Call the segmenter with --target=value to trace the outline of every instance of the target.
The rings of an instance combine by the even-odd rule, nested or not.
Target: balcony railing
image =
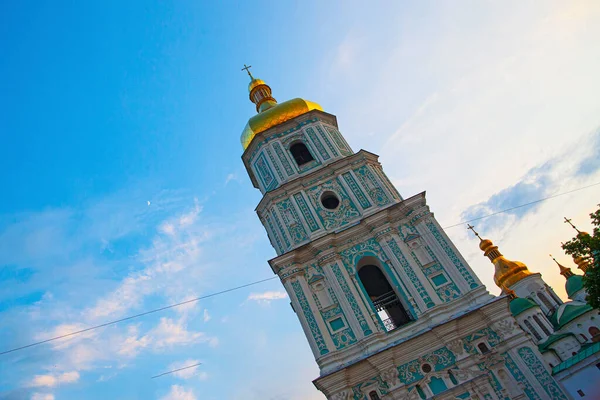
[[[397,304],[401,303],[393,290],[386,293],[376,298],[372,299],[373,304],[376,310],[379,311],[385,310],[385,309]]]

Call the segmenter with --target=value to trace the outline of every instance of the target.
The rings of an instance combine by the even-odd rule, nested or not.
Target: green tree
[[[600,203],[597,210],[590,215],[593,227],[593,231],[591,235],[585,232],[579,232],[573,239],[562,245],[563,250],[568,254],[574,257],[581,257],[588,261],[589,266],[583,280],[583,284],[588,295],[587,301],[593,308],[600,308]]]

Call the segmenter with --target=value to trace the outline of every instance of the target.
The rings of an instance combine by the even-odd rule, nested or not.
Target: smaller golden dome
[[[256,78],[253,78],[249,84],[248,89],[249,93],[250,92],[256,87],[260,85],[266,85],[266,84],[263,80]]]
[[[491,240],[487,239],[481,239],[479,246],[482,251],[484,251],[491,246],[493,246],[493,242]]]
[[[581,257],[574,257],[573,260],[577,266],[577,268],[581,270],[584,274],[586,273],[589,266],[589,262],[584,258],[580,256]]]
[[[511,286],[522,279],[532,274],[524,263],[519,262],[506,259],[490,239],[482,239],[474,229],[474,227],[469,225],[469,228],[479,237],[480,241],[479,247],[489,259],[495,267],[494,280],[497,285],[507,293],[510,294],[510,286]]]

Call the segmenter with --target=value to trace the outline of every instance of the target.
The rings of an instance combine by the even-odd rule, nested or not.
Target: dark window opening
[[[380,398],[377,392],[375,391],[371,391],[369,394],[369,399],[372,400],[380,400]]]
[[[577,394],[578,393],[580,397],[584,397],[585,395],[585,393],[581,390],[577,390]]]
[[[358,272],[359,278],[363,285],[376,310],[380,313],[380,316],[383,320],[386,330],[390,331],[403,325],[411,321],[409,315],[403,306],[400,300],[384,275],[380,268],[374,265],[364,265]]]
[[[338,197],[332,192],[326,192],[322,195],[321,200],[321,202],[323,206],[327,209],[332,210],[336,209],[339,206],[340,202]]]
[[[290,147],[290,151],[296,162],[298,166],[306,164],[314,159],[310,152],[304,143],[299,142],[294,144]]]
[[[530,322],[529,320],[525,320],[524,323],[527,328],[531,334],[535,337],[538,342],[542,339],[541,335],[539,333],[533,326]]]
[[[490,351],[488,347],[485,343],[479,343],[477,346],[481,353],[484,354],[488,353]]]
[[[534,315],[533,318],[534,320],[541,329],[545,334],[546,336],[550,336],[551,333],[550,332],[546,326],[546,325],[541,322],[537,315]]]
[[[594,342],[599,342],[600,340],[600,329],[599,329],[596,327],[593,326],[588,329],[589,334],[591,335],[593,343]]]

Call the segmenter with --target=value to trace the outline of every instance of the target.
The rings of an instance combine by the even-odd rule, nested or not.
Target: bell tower
[[[242,133],[243,161],[253,185],[264,195],[256,211],[277,254],[269,263],[274,273],[278,275],[290,298],[292,307],[301,324],[321,373],[314,383],[329,399],[375,399],[426,398],[446,392],[471,398],[502,398],[503,385],[514,388],[518,379],[526,381],[532,393],[547,393],[523,364],[506,366],[506,357],[518,359],[518,354],[509,355],[511,345],[532,344],[508,312],[508,299],[491,296],[438,223],[426,203],[425,192],[404,199],[383,171],[377,155],[364,150],[354,152],[339,131],[336,117],[327,113],[316,103],[298,98],[279,103],[274,99],[270,86],[250,74],[249,95],[258,113],[250,118]],[[502,371],[503,380],[480,367],[485,357]],[[533,357],[530,362],[539,362],[537,349],[526,347]],[[546,370],[547,377],[561,397],[562,393]]]

